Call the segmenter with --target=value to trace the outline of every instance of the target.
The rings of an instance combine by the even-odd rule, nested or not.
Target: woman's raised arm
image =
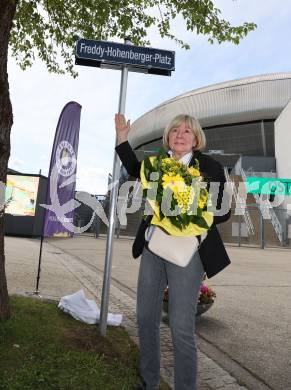
[[[123,114],[115,114],[115,123],[116,133],[118,144],[115,149],[122,163],[130,175],[136,178],[140,178],[140,174],[141,162],[137,159],[135,154],[127,140],[128,133],[130,129],[130,120],[126,121],[126,120]]]
[[[115,126],[118,144],[120,144],[126,141],[127,141],[128,131],[129,133],[130,127],[130,120],[126,121],[126,120],[123,114],[118,113],[116,114],[115,115]]]

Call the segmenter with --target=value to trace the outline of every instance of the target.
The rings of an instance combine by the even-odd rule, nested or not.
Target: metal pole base
[[[25,292],[26,295],[30,296],[34,296],[40,298],[42,298],[42,296],[39,291],[40,290],[36,290],[32,292]]]

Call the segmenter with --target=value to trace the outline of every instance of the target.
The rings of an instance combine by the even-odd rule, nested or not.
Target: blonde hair
[[[202,150],[205,148],[206,144],[206,139],[205,134],[198,120],[190,115],[180,114],[173,118],[172,120],[167,126],[164,131],[163,136],[163,144],[166,149],[170,149],[169,146],[169,134],[172,129],[178,127],[181,123],[185,122],[188,127],[192,130],[197,142],[194,148],[192,149],[198,150]]]

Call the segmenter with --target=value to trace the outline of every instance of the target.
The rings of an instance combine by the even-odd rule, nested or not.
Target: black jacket
[[[230,264],[230,260],[224,246],[216,226],[218,224],[228,220],[230,217],[230,209],[227,214],[220,216],[214,216],[214,223],[208,232],[207,236],[200,246],[199,251],[200,256],[203,266],[208,278],[213,276]],[[221,164],[212,158],[198,151],[194,151],[193,157],[189,165],[192,166],[196,158],[199,162],[199,166],[203,176],[208,178],[211,182],[220,182],[217,200],[217,210],[219,210],[222,202],[225,177]],[[116,147],[116,151],[127,171],[132,177],[140,178],[140,174],[141,162],[138,161],[129,143],[125,142]],[[152,216],[148,216],[145,220],[143,219],[140,225],[133,245],[132,252],[134,258],[140,256],[145,245],[145,232],[150,223]]]

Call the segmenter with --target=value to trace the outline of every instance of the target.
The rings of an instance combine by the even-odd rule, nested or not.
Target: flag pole
[[[43,245],[44,237],[44,228],[46,216],[47,209],[44,209],[44,211],[42,221],[41,237],[40,242],[40,248],[39,253],[38,266],[36,282],[36,286],[34,291],[32,294],[32,295],[36,295],[40,297],[41,297],[39,290],[39,286],[41,270],[42,254]],[[45,200],[45,204],[47,204],[48,198],[48,193],[50,182],[50,175],[48,175],[47,182]],[[40,175],[41,173],[41,169],[39,173]]]

